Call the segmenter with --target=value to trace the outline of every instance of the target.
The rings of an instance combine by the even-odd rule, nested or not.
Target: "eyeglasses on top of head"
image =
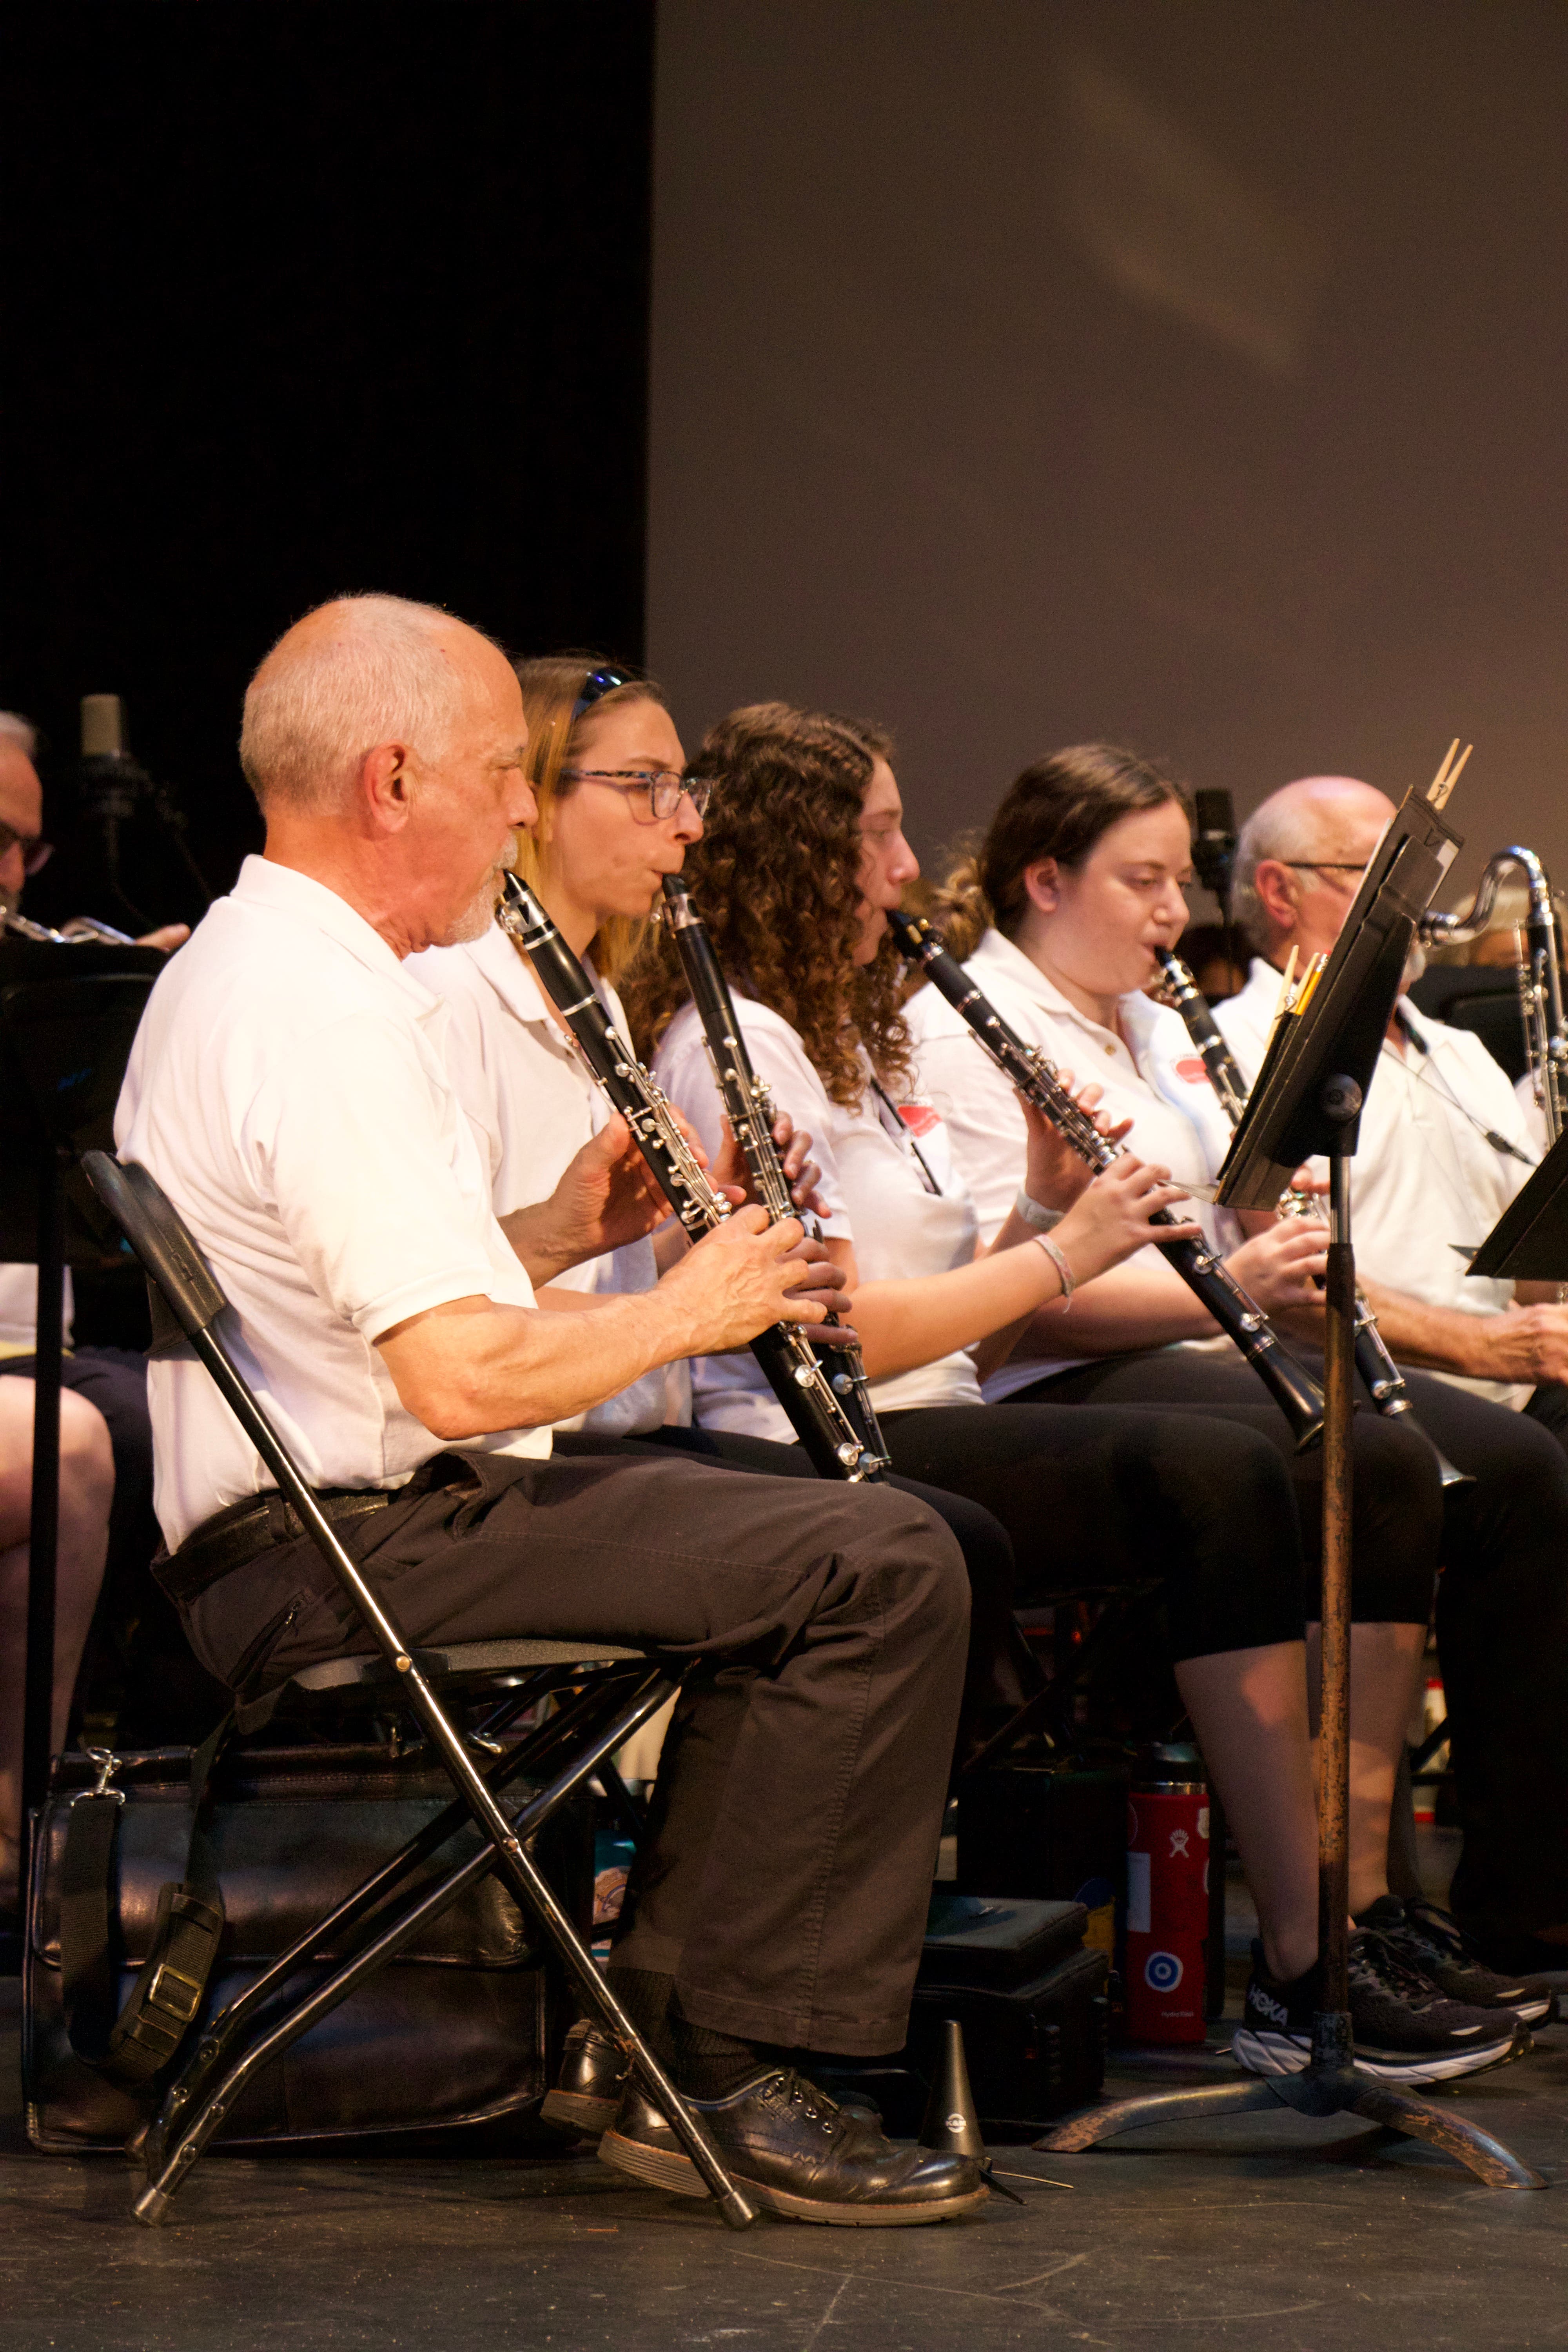
[[[53,845],[38,836],[24,835],[9,824],[0,822],[0,859],[18,848],[22,853],[25,876],[30,878],[37,874],[48,861],[53,853]]]
[[[639,794],[647,794],[647,814],[641,822],[665,821],[675,814],[683,797],[689,800],[699,819],[704,816],[714,789],[711,780],[691,778],[679,771],[621,770],[608,771],[564,767],[560,772],[561,782],[598,782],[622,793],[630,801]]]
[[[618,688],[637,683],[630,674],[615,667],[606,666],[591,670],[585,678],[573,709],[570,724],[574,726],[584,714],[607,694]]]

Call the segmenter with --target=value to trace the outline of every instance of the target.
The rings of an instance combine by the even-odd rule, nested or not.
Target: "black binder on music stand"
[[[1468,1272],[1473,1276],[1530,1280],[1568,1281],[1568,1134],[1566,1130],[1546,1155],[1471,1258]]]

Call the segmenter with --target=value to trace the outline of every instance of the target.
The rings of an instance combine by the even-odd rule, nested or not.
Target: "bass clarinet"
[[[983,1048],[1018,1092],[1051,1123],[1073,1150],[1099,1173],[1123,1155],[1123,1147],[1105,1138],[1062,1083],[1057,1066],[1039,1048],[1026,1045],[969,978],[929,921],[895,910],[888,918],[895,942],[907,961],[919,966],[969,1025]],[[1309,1373],[1287,1352],[1261,1309],[1204,1243],[1184,1240],[1157,1244],[1163,1255],[1247,1360],[1283,1412],[1300,1452],[1321,1440],[1324,1398]],[[1170,1210],[1160,1210],[1151,1222],[1173,1226],[1182,1222]]]
[[[1247,1107],[1249,1090],[1205,1000],[1188,968],[1171,950],[1154,950],[1187,1033],[1202,1059],[1212,1086],[1233,1129],[1238,1125]],[[1413,1412],[1405,1379],[1383,1340],[1373,1308],[1358,1286],[1356,1292],[1354,1350],[1356,1365],[1378,1412],[1392,1420]],[[1291,1191],[1282,1194],[1279,1208],[1284,1215],[1321,1216],[1321,1206],[1310,1195]],[[1429,1438],[1444,1487],[1470,1482],[1469,1475],[1459,1471]]]
[[[695,1240],[733,1213],[691,1150],[662,1092],[615,1027],[585,971],[533,892],[514,873],[505,873],[496,919],[523,950],[542,989],[559,1012],[580,1058],[612,1108],[625,1119],[648,1168],[686,1232]],[[818,1475],[863,1483],[879,1471],[827,1380],[803,1327],[781,1321],[751,1340],[752,1351]]]
[[[731,1129],[748,1165],[755,1195],[773,1223],[797,1215],[772,1132],[775,1114],[771,1091],[754,1071],[722,969],[682,876],[665,876],[663,918],[674,940],[700,1024],[708,1059]],[[814,1327],[809,1344],[831,1360],[825,1366],[828,1382],[860,1436],[869,1474],[886,1471],[889,1464],[858,1344],[849,1336],[837,1337],[837,1318],[830,1315],[826,1327]],[[806,1219],[808,1230],[818,1231],[814,1220]]]

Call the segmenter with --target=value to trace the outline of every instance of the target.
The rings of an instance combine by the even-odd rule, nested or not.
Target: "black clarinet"
[[[944,946],[939,934],[925,919],[894,910],[888,918],[895,942],[906,959],[918,966],[966,1021],[981,1045],[1016,1089],[1047,1118],[1073,1150],[1099,1173],[1124,1155],[1124,1148],[1103,1136],[1062,1083],[1056,1066],[1040,1049],[1028,1045],[1011,1029]],[[1232,1339],[1271,1393],[1290,1427],[1299,1452],[1321,1441],[1324,1398],[1308,1372],[1287,1352],[1263,1312],[1205,1244],[1184,1240],[1156,1244],[1226,1334]],[[1170,1226],[1183,1222],[1168,1210],[1160,1210],[1151,1222]]]
[[[707,1055],[727,1118],[746,1162],[757,1197],[773,1223],[798,1215],[772,1133],[775,1111],[770,1089],[753,1069],[723,971],[682,876],[665,876],[663,918],[674,940],[701,1026]],[[881,1475],[890,1464],[874,1409],[858,1345],[850,1336],[835,1337],[840,1327],[831,1314],[826,1327],[814,1327],[808,1336],[813,1348],[825,1357],[827,1381],[862,1439],[868,1475]],[[815,1218],[802,1221],[819,1234]]]
[[[625,1119],[648,1167],[685,1230],[695,1240],[733,1213],[689,1148],[665,1097],[611,1021],[579,960],[568,947],[535,894],[514,874],[507,873],[496,919],[526,952],[535,976],[563,1018],[578,1055],[612,1108]],[[803,1327],[781,1321],[753,1338],[750,1347],[818,1475],[857,1483],[870,1478],[876,1467],[829,1383]]]
[[[1187,1033],[1201,1056],[1215,1094],[1233,1129],[1239,1124],[1249,1095],[1241,1072],[1190,970],[1171,950],[1156,949],[1155,953]],[[1356,1293],[1354,1352],[1357,1368],[1379,1412],[1393,1419],[1414,1412],[1404,1377],[1381,1336],[1375,1313],[1358,1286]],[[1301,1216],[1321,1216],[1321,1205],[1310,1195],[1290,1191],[1281,1196],[1281,1213]],[[1449,1461],[1424,1430],[1438,1463],[1441,1484],[1447,1486],[1472,1481]]]

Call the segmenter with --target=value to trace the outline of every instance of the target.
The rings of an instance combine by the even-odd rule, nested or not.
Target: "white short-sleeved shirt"
[[[448,1070],[488,1156],[495,1212],[500,1217],[548,1198],[576,1152],[609,1122],[610,1108],[551,1013],[528,962],[499,925],[492,925],[478,940],[410,958],[406,970],[445,1002],[449,1016],[446,1050]],[[603,1403],[556,1426],[615,1436],[641,1433],[691,1418],[689,1373],[682,1363],[654,1369]],[[658,1279],[652,1239],[647,1237],[552,1276],[552,1286],[589,1293],[647,1293]],[[626,1034],[625,1011],[612,988],[596,982],[612,1019]]]
[[[1489,1128],[1535,1160],[1541,1154],[1528,1118],[1505,1073],[1474,1034],[1426,1017],[1405,998],[1399,1009],[1427,1053],[1384,1044],[1364,1104],[1351,1175],[1352,1235],[1357,1266],[1365,1276],[1426,1304],[1481,1316],[1500,1311],[1512,1302],[1512,1283],[1468,1276],[1467,1258],[1453,1244],[1472,1248],[1481,1242],[1529,1176],[1530,1168],[1493,1149],[1484,1135]],[[1215,1018],[1250,1085],[1263,1058],[1279,985],[1279,972],[1254,959],[1245,990],[1215,1006]],[[1470,1392],[1521,1407],[1531,1393],[1531,1386],[1440,1373]]]
[[[348,903],[321,883],[273,861],[248,856],[232,895],[216,902],[155,984],[135,1040],[114,1123],[120,1156],[148,1168],[190,1225],[236,1313],[229,1335],[239,1364],[313,1485],[358,1488],[399,1486],[443,1444],[401,1403],[374,1340],[411,1315],[466,1296],[531,1307],[533,1289],[492,1213],[489,1171],[445,1065],[447,1012]],[[184,1352],[153,1361],[148,1380],[155,1452],[154,1508],[171,1550],[214,1512],[273,1483],[199,1360]],[[547,1455],[550,1432],[508,1430],[464,1444],[510,1454]]]
[[[1017,947],[993,928],[963,968],[1015,1032],[1083,1084],[1092,1078],[1105,1090],[1102,1107],[1113,1119],[1132,1118],[1126,1146],[1142,1160],[1168,1167],[1179,1181],[1205,1182],[1228,1145],[1229,1129],[1179,1016],[1139,992],[1121,998],[1118,1008],[1126,1038],[1076,1009]],[[1016,1095],[954,1007],[929,982],[909,1002],[905,1014],[916,1044],[921,1084],[946,1124],[957,1162],[975,1201],[985,1239],[999,1232],[1026,1170],[1026,1129]],[[1012,1358],[985,1381],[984,1395],[992,1402],[1083,1360],[1065,1355]],[[1228,1251],[1240,1231],[1226,1213],[1194,1205],[1212,1242]],[[1152,1244],[1129,1262],[1165,1265]],[[1197,1344],[1230,1348],[1228,1339]],[[1070,1321],[1062,1321],[1062,1337],[1070,1338]]]
[[[0,1263],[0,1372],[4,1372],[5,1358],[31,1356],[36,1350],[37,1269],[34,1264]],[[62,1338],[68,1349],[72,1336],[73,1297],[70,1269],[65,1269]]]
[[[734,1003],[756,1073],[796,1125],[809,1129],[821,1176],[825,1234],[853,1242],[859,1277],[866,1282],[932,1276],[972,1262],[979,1235],[973,1205],[956,1171],[941,1118],[924,1103],[885,1106],[871,1085],[855,1110],[833,1102],[792,1026],[771,1008],[739,993]],[[693,1367],[694,1411],[700,1424],[786,1440],[794,1433],[750,1353],[700,1358]],[[722,1108],[706,1055],[696,1009],[688,1003],[671,1024],[656,1059],[655,1075],[671,1100],[698,1131],[711,1158],[721,1141]],[[970,1354],[956,1352],[874,1385],[870,1395],[879,1412],[983,1401]]]

